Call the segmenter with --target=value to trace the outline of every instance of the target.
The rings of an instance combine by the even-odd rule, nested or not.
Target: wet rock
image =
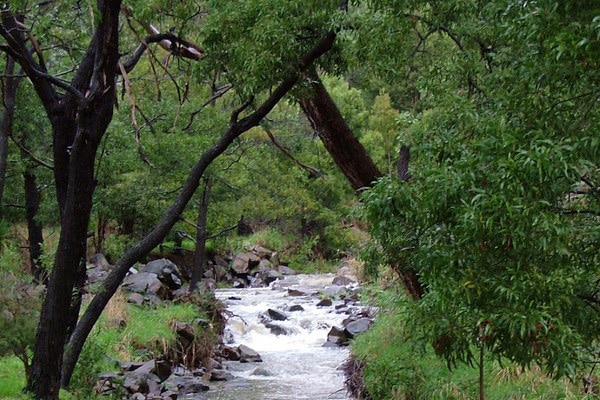
[[[178,394],[181,396],[185,396],[191,394],[195,394],[208,391],[209,390],[209,386],[205,384],[201,377],[197,377],[192,375],[184,375],[182,376],[171,376],[166,383],[169,388],[176,389]]]
[[[333,285],[342,286],[347,286],[356,283],[356,280],[348,276],[343,275],[339,275],[335,277],[334,278],[332,282]]]
[[[239,361],[243,363],[254,362],[262,362],[262,358],[261,357],[256,351],[245,345],[242,344],[238,346],[238,350],[240,357]]]
[[[349,322],[345,325],[345,330],[349,337],[352,338],[358,334],[365,332],[369,329],[373,322],[370,318],[361,318],[356,320]]]
[[[338,298],[346,294],[347,293],[347,289],[345,287],[336,285],[330,285],[332,286],[328,286],[323,290],[323,294],[329,296],[336,298]]]
[[[291,296],[308,296],[312,295],[317,294],[317,290],[311,287],[305,286],[296,286],[288,288],[288,295]]]
[[[258,367],[251,371],[249,375],[252,376],[265,376],[263,377],[273,376],[273,373],[266,369],[264,368]]]
[[[278,321],[283,321],[288,319],[287,315],[281,311],[273,309],[268,309],[267,312],[268,316],[273,320]]]
[[[235,361],[239,361],[240,359],[240,351],[236,348],[235,348],[228,346],[223,346],[221,349],[221,356],[226,360]]]
[[[317,303],[317,307],[328,307],[332,306],[333,303],[331,299],[329,298],[325,298],[323,299]]]
[[[293,312],[299,312],[304,311],[304,308],[300,305],[296,304],[289,307],[288,311]]]
[[[327,336],[327,342],[331,343],[338,346],[343,346],[348,344],[349,343],[349,339],[344,329],[340,329],[340,328],[334,326],[330,330]]]
[[[284,327],[283,326],[271,323],[268,323],[264,325],[269,329],[271,333],[277,336],[282,335],[289,335],[290,331]]]
[[[296,275],[299,273],[293,269],[288,267],[288,266],[283,265],[279,265],[278,267],[278,271],[284,275]]]
[[[210,372],[210,376],[209,380],[214,382],[215,381],[226,381],[233,380],[234,376],[231,374],[223,370],[214,370]]]

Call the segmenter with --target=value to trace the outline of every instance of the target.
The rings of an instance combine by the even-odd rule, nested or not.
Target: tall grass
[[[374,400],[386,399],[393,400],[423,400],[442,399],[469,400],[478,398],[478,368],[460,364],[450,371],[444,361],[437,357],[430,346],[418,341],[405,327],[409,317],[401,307],[381,313],[371,330],[358,336],[352,344],[352,353],[367,363],[363,371],[365,388]],[[555,400],[562,399],[571,400],[598,399],[592,395],[582,394],[581,380],[572,382],[565,379],[551,379],[535,366],[528,369],[522,369],[506,361],[501,365],[495,360],[485,359],[485,392],[487,400]]]

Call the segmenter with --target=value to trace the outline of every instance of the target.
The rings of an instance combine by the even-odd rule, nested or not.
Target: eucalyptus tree
[[[363,196],[365,213],[382,259],[398,269],[416,271],[426,289],[421,300],[411,305],[416,328],[449,363],[477,362],[482,369],[484,351],[526,366],[536,361],[554,375],[570,375],[590,357],[594,357],[600,317],[598,291],[600,199],[597,192],[600,184],[599,98],[600,82],[600,10],[596,2],[382,2],[372,2],[378,13],[371,26],[373,35],[391,25],[409,27],[416,35],[418,47],[405,53],[417,57],[427,56],[429,68],[421,69],[416,84],[424,110],[405,123],[399,135],[403,143],[411,146],[411,178],[407,181],[391,178],[383,179]],[[398,70],[397,60],[390,59],[386,43],[379,42],[369,50],[391,76]]]

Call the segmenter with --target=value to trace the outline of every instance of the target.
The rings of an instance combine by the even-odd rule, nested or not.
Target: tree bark
[[[310,91],[307,97],[299,99],[300,106],[336,164],[357,193],[371,187],[382,175],[363,146],[354,135],[316,72],[312,69],[307,75],[309,82]],[[416,271],[403,269],[396,265],[392,267],[399,275],[407,292],[416,301],[422,297],[424,290]],[[409,181],[408,165],[409,161],[409,147],[401,147],[396,171],[402,181]]]
[[[31,373],[27,386],[36,399],[57,400],[59,394],[63,354],[70,329],[76,321],[81,297],[78,286],[85,278],[85,269],[81,268],[86,252],[87,229],[90,217],[95,186],[94,170],[96,153],[100,142],[112,118],[115,96],[115,81],[118,52],[118,22],[120,1],[98,1],[98,7],[101,18],[89,48],[72,81],[69,90],[58,102],[56,96],[46,97],[39,90],[51,90],[42,84],[34,85],[49,115],[53,130],[55,163],[54,168],[58,201],[61,212],[61,232],[52,271],[49,279],[40,317],[34,350]],[[23,54],[25,73],[32,69],[33,79],[40,79],[39,74]]]
[[[352,187],[357,193],[371,186],[382,174],[362,145],[354,135],[315,70],[311,70],[306,74],[309,81],[309,92],[307,96],[299,99],[300,106],[323,143],[325,147]]]
[[[41,192],[37,185],[37,178],[30,166],[23,172],[25,197],[26,215],[28,234],[29,260],[30,258],[31,272],[35,281],[40,284],[47,284],[47,278],[42,265],[42,252],[43,236],[42,225],[36,219],[41,200]]]
[[[322,55],[332,48],[336,35],[333,31],[326,35],[306,54],[299,59],[297,65],[297,70],[284,79],[264,103],[251,114],[238,121],[238,116],[250,103],[233,113],[230,124],[227,130],[217,143],[205,151],[202,156],[193,167],[178,197],[160,221],[148,235],[125,253],[117,262],[103,283],[101,288],[86,309],[70,339],[65,351],[62,374],[62,387],[68,387],[74,369],[86,339],[107,303],[116,291],[132,265],[147,254],[158,245],[170,231],[179,218],[196,190],[207,167],[233,143],[241,134],[258,125],[261,121],[294,86],[299,79],[299,73],[303,71]]]
[[[15,100],[19,79],[14,77],[15,67],[14,58],[7,54],[6,66],[2,84],[3,88],[2,98],[3,102],[3,110],[0,122],[0,221],[2,218],[2,208],[3,198],[7,168],[8,148],[8,140],[12,132],[14,112]]]
[[[210,178],[205,178],[204,183],[204,189],[198,212],[198,217],[196,229],[196,242],[194,254],[194,263],[190,281],[189,292],[192,293],[197,287],[205,271],[206,257],[206,247],[207,231],[206,226],[207,222],[208,208],[209,201],[212,184]]]

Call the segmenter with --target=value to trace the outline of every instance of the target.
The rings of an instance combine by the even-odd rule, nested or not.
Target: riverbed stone
[[[328,307],[332,306],[333,303],[331,299],[329,298],[325,298],[318,302],[316,306],[319,307]]]
[[[287,315],[283,312],[278,310],[272,309],[271,308],[267,310],[267,312],[268,316],[273,320],[279,321],[283,321],[288,319]]]
[[[343,275],[339,275],[335,277],[334,278],[332,282],[333,285],[341,286],[345,286],[350,285],[356,283],[356,280],[348,276]]]
[[[349,337],[351,338],[361,333],[365,332],[369,329],[373,322],[370,318],[360,318],[350,322],[345,325],[345,330]]]
[[[285,265],[279,265],[278,267],[278,271],[282,273],[284,275],[297,275],[298,273],[297,271]]]
[[[268,323],[264,325],[269,329],[271,333],[277,336],[282,335],[289,335],[290,331],[286,328],[280,325],[271,323]]]
[[[290,306],[288,310],[288,311],[293,312],[299,312],[304,311],[304,309],[301,305],[297,304],[293,304],[295,305]]]
[[[262,359],[258,352],[245,345],[242,344],[238,346],[238,350],[240,357],[239,361],[243,363],[256,362],[262,362]]]
[[[349,339],[344,329],[343,329],[333,326],[330,330],[327,336],[327,342],[340,346],[348,345]]]

